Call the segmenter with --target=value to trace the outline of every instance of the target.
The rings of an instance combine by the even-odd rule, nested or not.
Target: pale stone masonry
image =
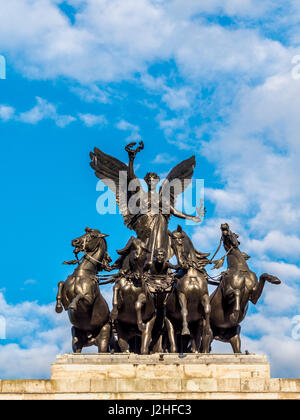
[[[56,363],[52,365],[51,380],[0,380],[0,399],[135,399],[300,399],[300,379],[288,379],[270,378],[270,367],[266,356],[252,354],[248,355],[236,354],[188,354],[184,355],[172,354],[157,354],[145,356],[132,354],[68,354],[57,356]]]

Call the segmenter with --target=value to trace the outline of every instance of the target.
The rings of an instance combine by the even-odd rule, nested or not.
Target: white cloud
[[[295,340],[291,337],[294,324],[292,316],[281,315],[281,310],[284,311],[284,308],[281,303],[279,293],[273,304],[273,313],[271,316],[269,311],[270,307],[262,305],[259,306],[259,312],[256,314],[248,315],[242,325],[242,331],[243,335],[244,347],[254,352],[267,354],[269,360],[271,365],[271,375],[277,377],[299,377],[300,373],[300,367],[297,358],[300,348],[300,340]],[[293,309],[294,301],[292,299],[289,310]],[[270,290],[279,289],[281,286],[276,287],[270,286]],[[275,311],[279,305],[278,312]]]
[[[182,74],[189,77],[210,77],[218,72],[233,72],[255,76],[272,73],[283,62],[289,61],[289,56],[285,48],[276,41],[264,39],[254,30],[239,28],[229,29],[216,24],[208,24],[202,20],[193,19],[192,15],[182,11],[192,9],[197,13],[204,8],[193,3],[179,7],[179,2],[156,2],[149,0],[129,0],[125,2],[121,0],[88,0],[76,9],[74,24],[64,15],[55,2],[48,0],[12,0],[3,5],[0,20],[0,49],[8,53],[9,58],[29,77],[53,77],[62,76],[88,83],[99,81],[114,81],[133,78],[137,73],[147,71],[148,66],[157,60],[162,61],[174,60]],[[224,8],[225,13],[248,16],[250,10],[264,9],[256,2],[241,6],[238,2],[228,1],[224,6],[215,2],[211,12],[217,13]],[[181,106],[187,106],[183,95],[177,103]]]
[[[286,263],[282,261],[258,261],[259,265],[261,266],[263,270],[267,271],[285,280],[286,281],[294,281],[298,278],[300,281],[300,269],[297,265],[293,264]]]
[[[298,305],[300,300],[300,294],[295,283],[293,288],[283,283],[277,287],[272,287],[272,285],[266,288],[265,293],[264,291],[263,301],[266,306],[266,311],[271,312],[276,316],[278,316],[281,314],[287,314],[293,312]],[[275,326],[277,323],[275,319]]]
[[[36,96],[37,105],[28,111],[21,113],[18,118],[21,122],[32,124],[36,124],[41,121],[45,119],[49,119],[55,121],[56,125],[63,128],[68,125],[77,119],[74,116],[58,114],[55,106],[44,99]]]
[[[79,114],[80,121],[81,120],[82,120],[86,126],[91,127],[97,125],[98,125],[102,126],[107,124],[107,121],[104,115],[83,114],[82,114]]]
[[[57,110],[57,106],[40,97],[36,97],[37,104],[32,108],[27,111],[18,114],[14,108],[7,106],[0,106],[0,118],[5,122],[11,119],[25,123],[34,125],[44,120],[53,120],[57,126],[63,128],[76,121],[76,116],[60,114]],[[81,121],[88,127],[92,127],[96,125],[101,126],[101,127],[107,124],[107,118],[103,115],[96,115],[88,113],[79,113],[78,116]],[[133,134],[138,132],[138,127],[128,124],[126,126],[124,121],[120,123],[120,129],[131,130]]]
[[[205,195],[209,200],[217,205],[217,211],[222,212],[220,211],[233,212],[243,212],[247,211],[248,202],[246,196],[239,191],[219,189],[205,188]]]
[[[127,142],[133,142],[141,140],[141,137],[139,133],[140,128],[136,125],[130,123],[124,120],[120,120],[116,125],[116,128],[122,131],[128,131],[131,133],[130,134],[126,139]]]
[[[169,88],[165,87],[166,92],[162,97],[162,101],[166,102],[166,103],[171,110],[178,110],[190,107],[193,100],[193,92],[188,88],[175,89]]]
[[[267,253],[280,258],[290,257],[292,256],[297,257],[300,253],[300,238],[296,235],[287,235],[279,231],[271,231],[262,239],[249,239],[246,243],[247,249],[254,252],[259,255],[263,255]]]
[[[299,97],[298,92],[300,86],[289,74],[268,78],[261,86],[241,91],[238,98],[232,108],[230,117],[226,127],[222,127],[214,136],[213,140],[203,144],[202,151],[209,160],[215,163],[225,185],[225,190],[222,195],[230,194],[233,190],[236,194],[243,196],[249,210],[250,219],[248,225],[252,233],[259,231],[261,235],[275,230],[290,235],[299,234],[300,213],[299,209],[300,195],[296,187],[300,173],[298,163],[300,156],[300,150],[298,138],[299,126],[299,119],[296,111],[299,107]],[[222,198],[215,195],[213,199],[220,202],[220,208],[224,209]]]
[[[94,85],[90,85],[92,86],[82,87],[72,87],[71,90],[75,93],[80,96],[81,99],[87,102],[94,103],[92,102],[97,102],[106,104],[111,102],[110,95],[110,93],[106,91],[101,89],[98,86]]]
[[[36,284],[37,282],[37,281],[33,279],[29,279],[25,281],[24,280],[24,285],[32,284]]]
[[[269,0],[262,2],[258,0],[211,0],[208,2],[200,2],[196,0],[189,0],[184,3],[180,0],[173,0],[169,10],[174,12],[178,15],[182,16],[194,16],[200,13],[216,14],[220,16],[226,15],[227,16],[235,16],[252,18],[261,16],[268,12],[269,13],[275,9],[276,11],[276,4],[278,0],[273,1]]]
[[[177,147],[181,148],[185,148],[185,141],[181,142],[180,139],[180,134],[182,133],[186,133],[187,131],[187,127],[186,120],[183,116],[171,118],[168,119],[162,111],[158,116],[158,120],[160,128],[164,131],[165,136],[170,139],[170,143],[172,143],[171,137],[172,138],[174,138],[176,134],[176,143]],[[184,138],[188,137],[185,134]]]
[[[19,345],[12,343],[13,344],[0,345],[0,357],[1,361],[0,366],[0,375],[1,379],[49,379],[50,375],[51,363],[55,363],[56,355],[60,353],[61,348],[55,345],[40,345],[36,347],[22,349]]]
[[[57,354],[69,352],[71,349],[71,338],[69,322],[65,313],[59,315],[55,313],[55,304],[44,305],[40,305],[36,302],[24,302],[14,305],[7,303],[2,292],[0,294],[0,312],[6,321],[6,333],[7,345],[3,339],[0,346],[0,377],[9,379],[18,378],[46,378],[50,376],[50,364],[54,362]]]
[[[259,354],[267,354],[271,369],[271,377],[292,378],[299,378],[300,374],[300,366],[298,362],[300,347],[300,341],[296,341],[292,339],[287,335],[275,336],[266,335],[259,340],[243,336],[244,348]]]
[[[162,154],[158,154],[153,161],[153,163],[162,164],[168,163],[172,163],[172,162],[176,161],[176,159],[175,157],[170,155],[167,153],[160,153]]]
[[[15,109],[12,107],[4,105],[0,105],[0,119],[2,119],[4,121],[8,121],[14,117]]]

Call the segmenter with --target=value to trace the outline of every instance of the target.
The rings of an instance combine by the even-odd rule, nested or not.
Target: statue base
[[[221,354],[166,354],[140,355],[124,354],[72,354],[58,355],[56,363],[52,365],[51,380],[0,380],[0,399],[109,399],[116,400],[129,399],[134,400],[159,399],[163,400],[176,399],[300,399],[300,379],[288,379],[270,378],[270,367],[265,355]]]

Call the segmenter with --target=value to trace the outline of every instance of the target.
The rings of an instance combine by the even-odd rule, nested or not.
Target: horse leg
[[[238,335],[236,335],[230,339],[230,343],[232,347],[234,353],[241,353],[241,343],[240,336]]]
[[[117,330],[118,338],[118,342],[121,352],[127,353],[131,352],[129,350],[128,335],[119,325],[118,323]]]
[[[241,344],[240,333],[241,327],[238,325],[235,330],[235,335],[232,336],[229,340],[232,347],[234,353],[241,353]]]
[[[203,330],[201,344],[201,352],[204,353],[210,353],[211,347],[211,343],[213,339],[213,334],[210,327],[210,322],[205,319],[203,321]]]
[[[235,327],[225,328],[226,329],[220,328],[213,328],[214,332],[214,339],[218,340],[223,342],[230,343],[234,353],[241,353],[241,346],[240,333],[241,329],[240,325],[236,325]]]
[[[200,340],[199,341],[195,338],[192,338],[191,343],[191,352],[194,353],[198,353],[199,346]]]
[[[68,308],[69,310],[76,311],[77,309],[78,302],[82,299],[84,299],[84,295],[82,294],[77,294],[75,298],[73,299]]]
[[[155,344],[153,347],[153,353],[161,353],[163,352],[162,337],[163,339],[162,335],[160,335]]]
[[[62,300],[62,292],[64,285],[64,281],[60,281],[58,284],[58,290],[56,298],[56,305],[55,309],[57,313],[61,313],[63,311]]]
[[[230,316],[230,318],[231,322],[236,323],[238,322],[238,320],[240,313],[241,308],[240,307],[240,302],[241,298],[240,297],[240,293],[241,293],[239,289],[234,289],[234,307],[233,312]]]
[[[93,286],[88,282],[82,282],[82,284],[78,285],[75,289],[76,296],[75,297],[70,304],[68,309],[75,311],[77,310],[78,303],[82,300],[86,311],[93,305],[95,297],[95,290]]]
[[[74,353],[81,353],[81,351],[84,345],[84,342],[81,331],[77,328],[73,326],[71,329],[72,339],[72,349]]]
[[[96,341],[98,348],[98,352],[101,353],[107,353],[108,351],[108,347],[111,335],[111,327],[110,323],[106,323],[102,328],[96,340]]]
[[[267,281],[273,284],[279,284],[282,282],[276,277],[265,273],[260,276],[259,281],[256,285],[254,289],[252,291],[251,297],[250,299],[253,304],[256,304],[260,297],[264,288],[265,282]]]
[[[143,306],[146,302],[146,297],[144,293],[140,293],[137,300],[135,304],[136,313],[137,317],[137,324],[139,329],[142,333],[146,330],[146,326],[143,322],[142,317],[142,308]]]
[[[191,334],[190,339],[191,337],[190,344],[190,349],[189,349],[191,353],[198,353],[200,350],[201,343],[201,339],[203,334],[203,318],[202,318],[198,321],[196,321],[190,324],[190,328]]]
[[[170,320],[166,317],[165,320],[165,324],[167,329],[168,337],[170,345],[170,352],[172,353],[176,353],[177,351],[177,349],[175,339],[175,331],[173,325]]]
[[[142,334],[141,353],[142,354],[144,355],[149,353],[149,346],[151,341],[152,335],[152,331],[156,318],[156,316],[152,316],[154,317],[146,324],[146,328],[144,332]]]
[[[190,335],[190,332],[188,326],[187,318],[188,314],[187,305],[187,301],[186,297],[183,292],[179,292],[178,294],[181,311],[183,325],[182,326],[182,330],[181,335]]]
[[[204,320],[203,318],[203,328],[201,344],[201,349],[203,353],[209,353],[210,351],[210,345],[212,340],[213,334],[210,325],[210,318],[211,310],[210,299],[207,293],[202,298],[202,305],[204,310],[205,318]]]
[[[116,283],[113,289],[113,295],[112,306],[113,308],[110,315],[111,316],[111,320],[114,321],[117,319],[118,315],[118,299],[120,287],[119,281],[118,283]]]

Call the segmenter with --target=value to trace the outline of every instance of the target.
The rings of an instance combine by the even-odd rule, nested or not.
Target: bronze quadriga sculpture
[[[238,234],[232,233],[227,223],[221,225],[221,237],[219,249],[222,243],[227,254],[219,260],[208,259],[210,254],[196,250],[190,238],[179,225],[175,232],[169,232],[168,225],[171,216],[200,222],[204,214],[204,208],[197,208],[198,216],[189,215],[175,209],[176,197],[184,191],[191,181],[195,165],[195,156],[180,163],[171,170],[157,193],[156,188],[160,177],[154,172],[147,173],[144,179],[149,190],[145,192],[132,167],[136,156],[145,146],[141,141],[138,148],[134,149],[135,142],[125,147],[130,159],[128,165],[96,148],[91,154],[91,165],[97,177],[113,190],[126,226],[135,232],[123,249],[117,251],[120,257],[110,266],[111,260],[107,253],[106,235],[95,229],[86,228],[84,235],[72,241],[76,259],[65,263],[79,265],[65,282],[58,283],[56,311],[61,312],[64,308],[68,313],[72,325],[73,351],[80,352],[84,346],[97,345],[99,352],[115,351],[148,354],[152,352],[199,352],[210,353],[213,339],[229,342],[235,354],[241,352],[240,333],[240,324],[246,315],[249,301],[255,304],[261,296],[265,282],[280,284],[279,278],[266,274],[261,275],[259,280],[249,268],[246,261],[249,257],[239,250]],[[113,284],[111,313],[99,289],[99,284]],[[228,268],[215,280],[208,275],[205,268],[209,264],[214,264],[214,268],[221,268],[226,257]],[[208,295],[208,283],[217,286],[212,295]],[[108,271],[117,270],[115,274],[97,275],[102,270]],[[174,255],[178,262],[174,265],[169,261]],[[84,255],[78,260],[80,251]]]

